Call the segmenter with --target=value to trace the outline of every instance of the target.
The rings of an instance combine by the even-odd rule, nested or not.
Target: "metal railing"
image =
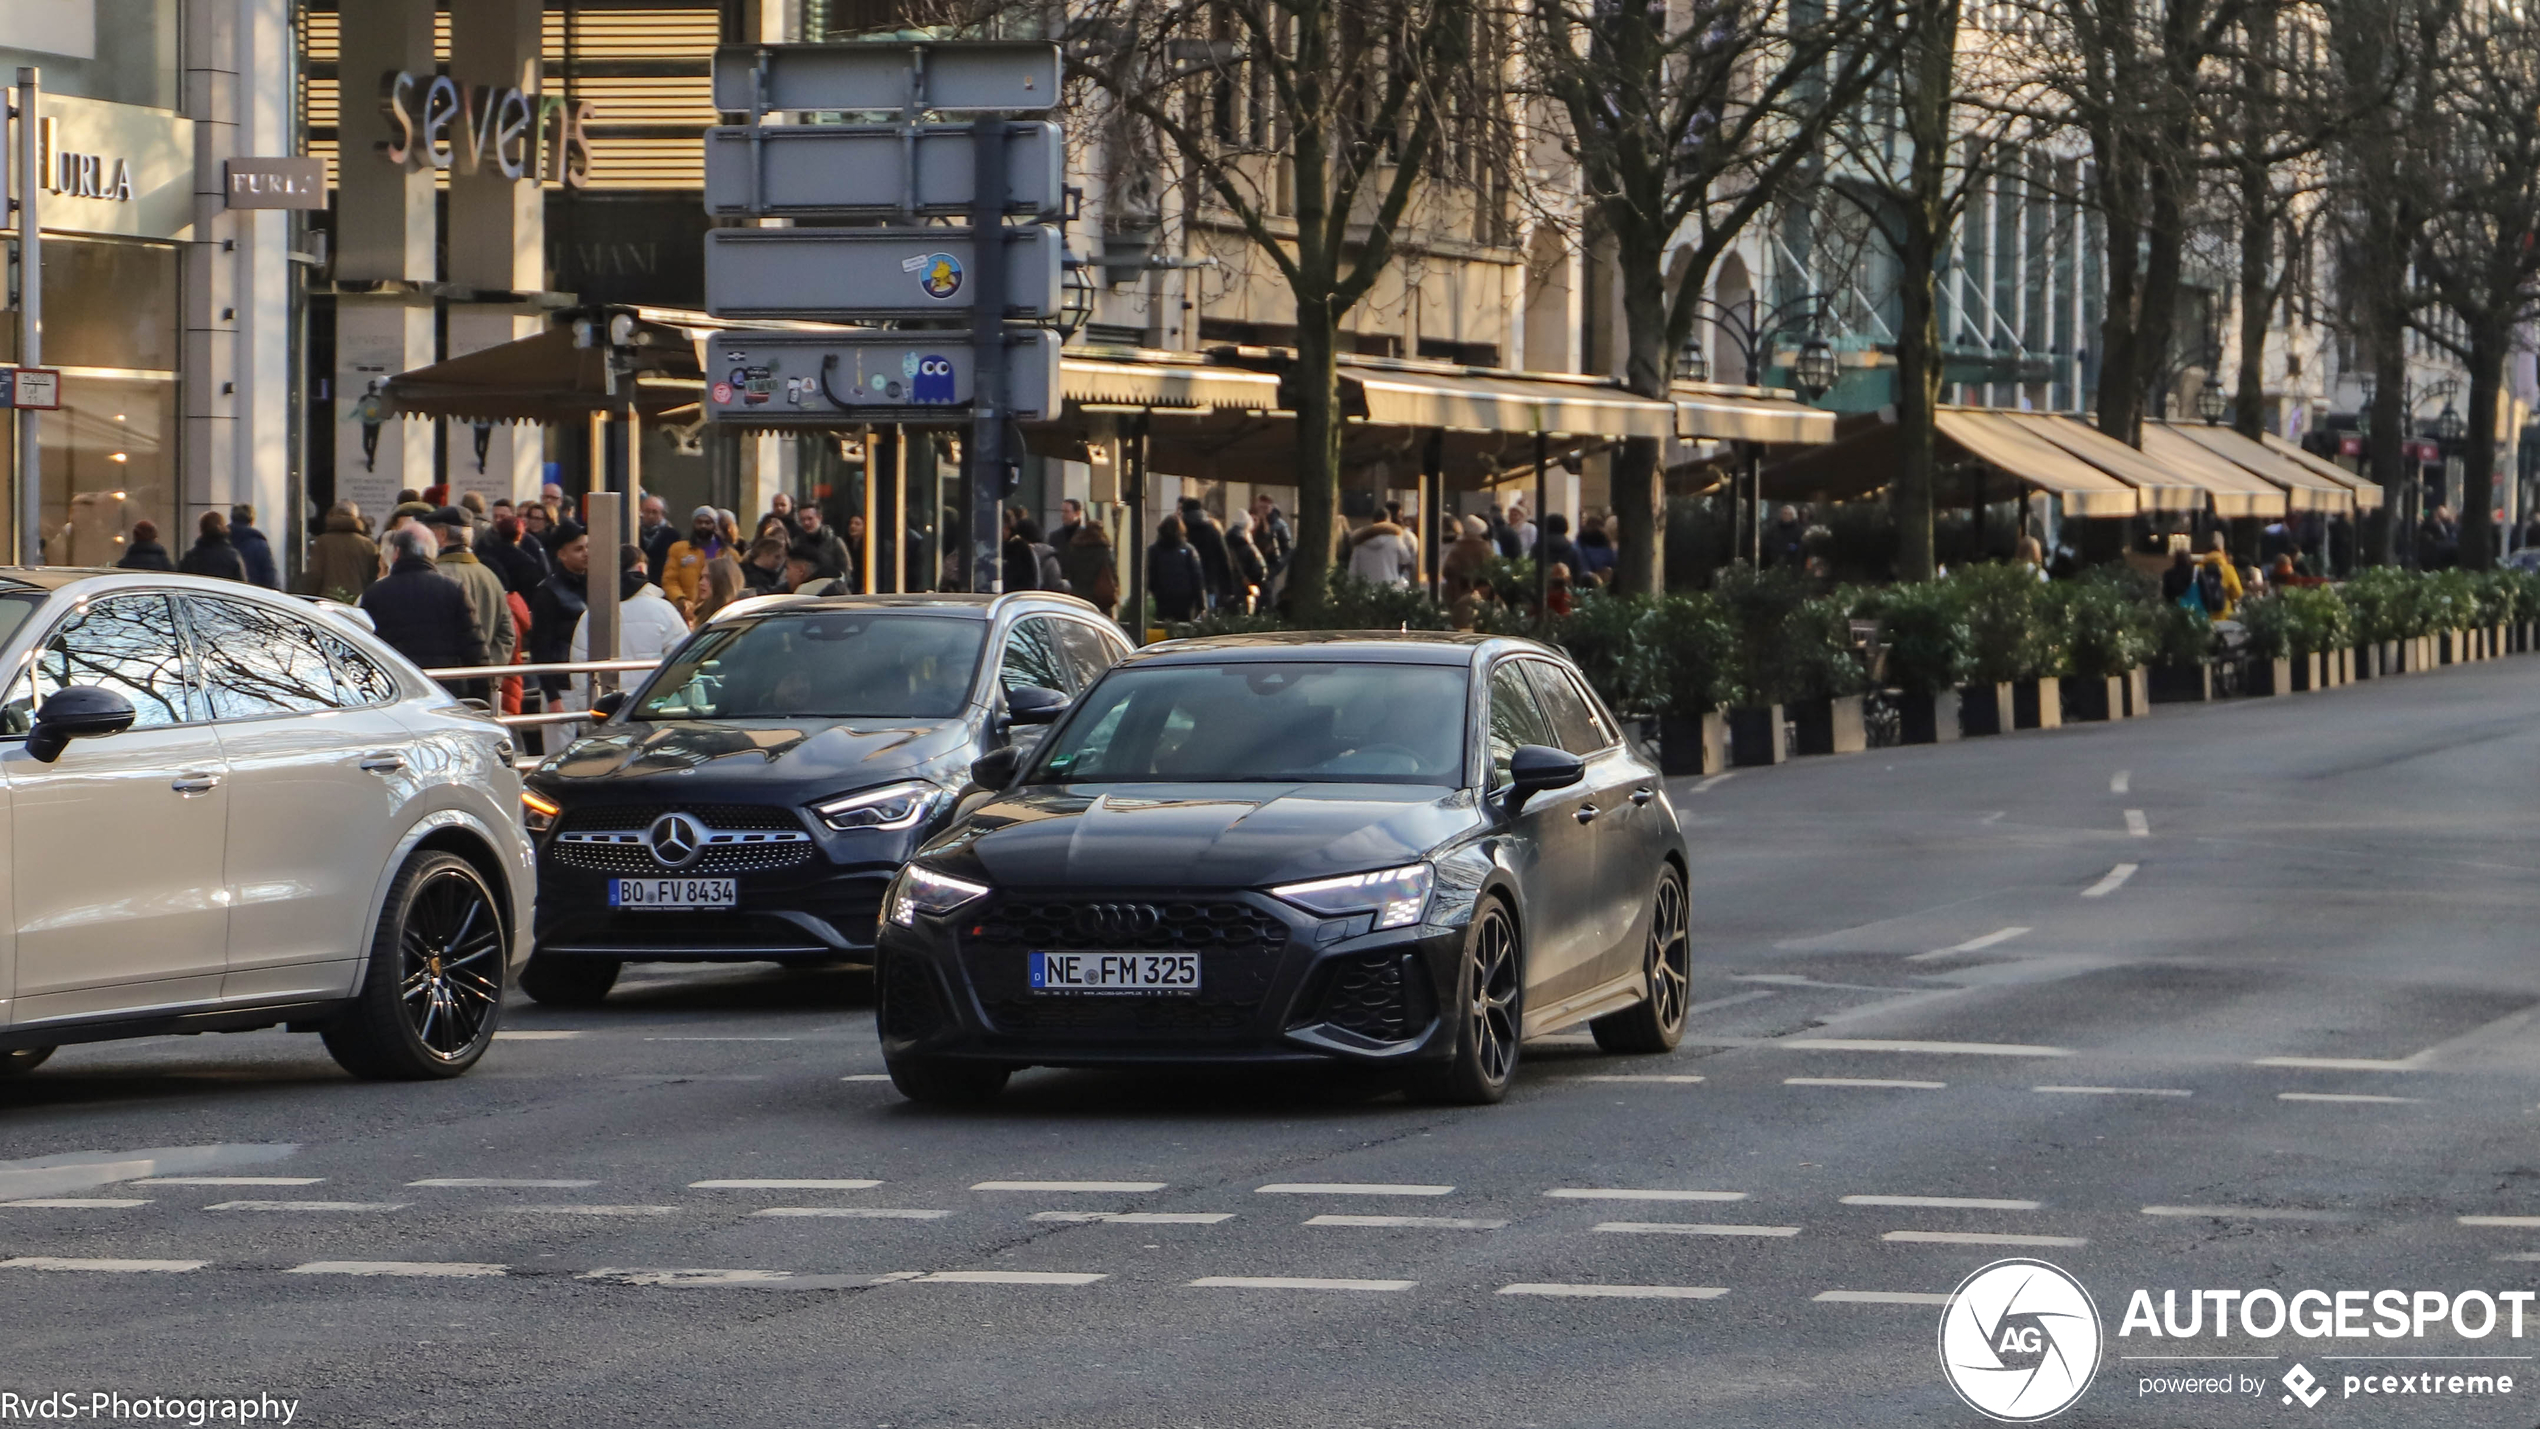
[[[440,681],[505,678],[519,676],[571,675],[649,671],[659,667],[659,660],[598,660],[592,661],[435,668],[422,671],[427,677]],[[527,728],[590,721],[593,717],[587,709],[515,715],[495,715],[496,720],[510,728]]]

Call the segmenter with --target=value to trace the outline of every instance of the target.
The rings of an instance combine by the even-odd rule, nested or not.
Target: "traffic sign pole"
[[[1000,509],[1006,494],[1004,436],[1007,413],[1005,317],[1008,306],[1007,264],[999,261],[978,262],[979,291],[974,306],[974,390],[971,438],[965,448],[969,468],[972,589],[976,592],[1002,592]],[[1008,169],[1004,118],[992,115],[975,121],[973,151],[976,168],[972,225],[984,255],[1002,252]]]

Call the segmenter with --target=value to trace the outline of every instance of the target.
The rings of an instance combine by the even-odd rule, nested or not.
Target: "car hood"
[[[601,733],[578,741],[538,770],[531,782],[541,790],[567,796],[678,776],[706,776],[714,785],[777,785],[810,793],[864,786],[915,773],[967,752],[967,725],[961,720],[911,722],[871,720],[827,722],[732,721],[670,721],[604,726]]]
[[[949,868],[966,865],[999,886],[1134,887],[1256,887],[1411,863],[1482,823],[1473,794],[1424,786],[1208,783],[1030,787],[1014,790],[976,809],[931,849],[927,860]]]

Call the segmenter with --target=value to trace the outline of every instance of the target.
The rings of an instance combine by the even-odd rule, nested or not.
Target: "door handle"
[[[1635,806],[1645,806],[1652,801],[1655,796],[1653,790],[1645,785],[1634,791],[1629,798]]]
[[[406,767],[406,760],[400,755],[392,751],[378,751],[365,755],[360,761],[358,767],[365,772],[390,773],[402,770]]]
[[[1584,804],[1576,810],[1574,817],[1582,825],[1592,822],[1600,813],[1599,808],[1593,804]]]
[[[190,795],[212,791],[221,781],[219,775],[199,772],[182,773],[172,781],[171,788],[182,795]]]

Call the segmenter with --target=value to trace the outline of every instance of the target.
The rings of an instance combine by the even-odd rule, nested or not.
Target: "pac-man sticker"
[[[944,251],[926,255],[922,267],[918,270],[921,290],[929,297],[938,300],[948,300],[958,295],[964,280],[964,273],[961,263],[955,256]]]

